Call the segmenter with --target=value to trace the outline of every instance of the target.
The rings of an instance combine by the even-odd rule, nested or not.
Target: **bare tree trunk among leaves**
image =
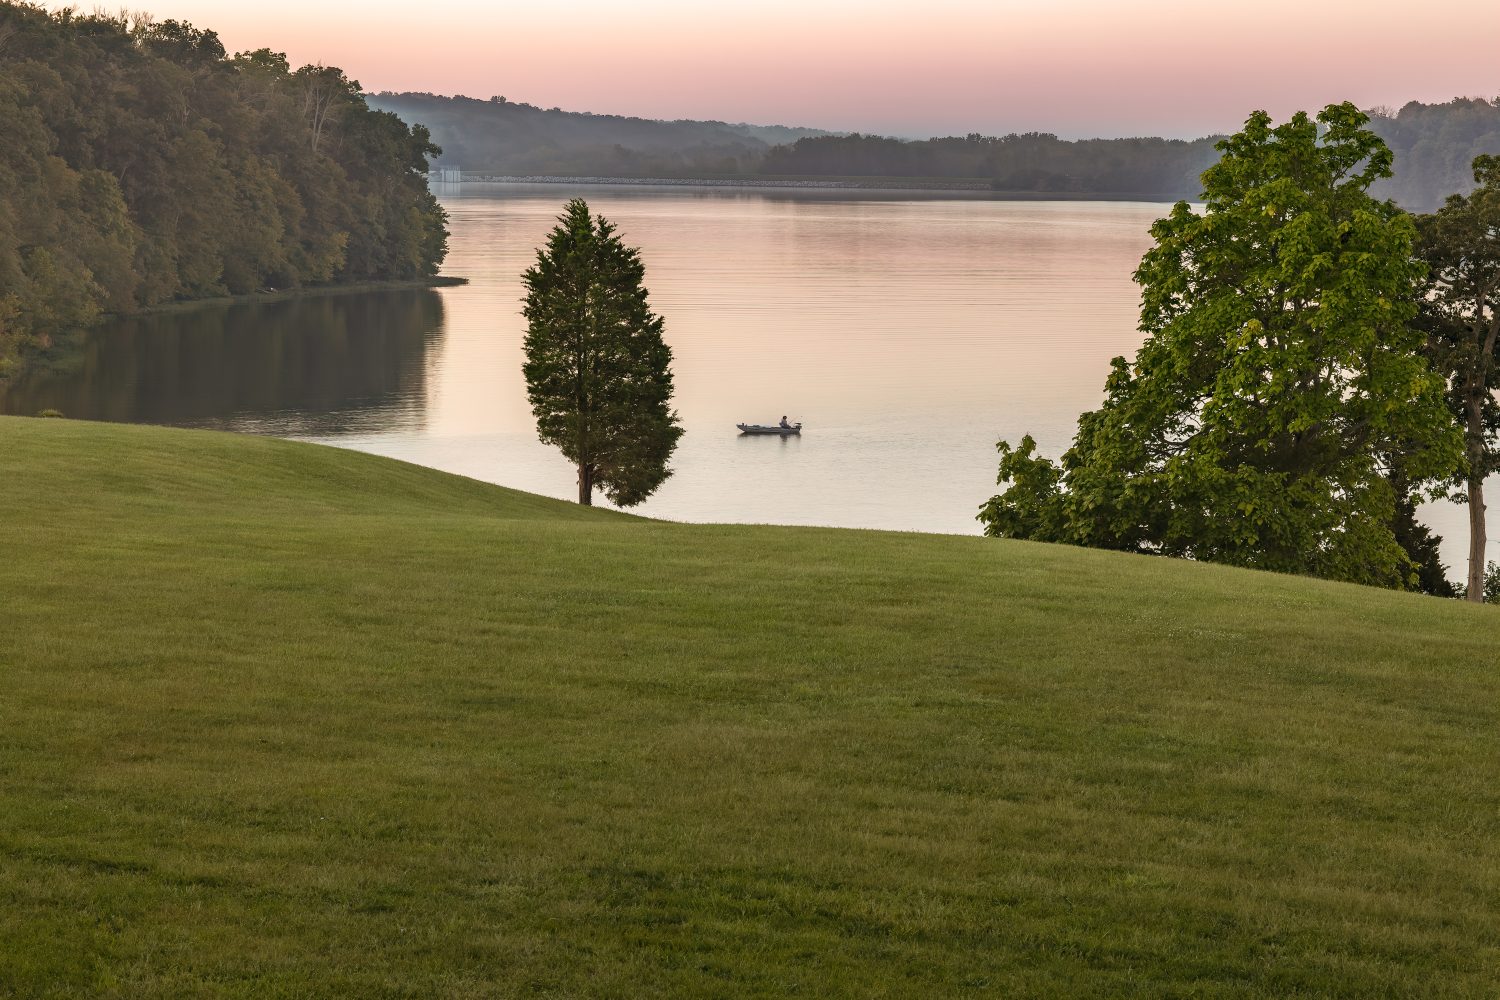
[[[1468,496],[1470,531],[1469,564],[1465,595],[1469,601],[1482,602],[1484,598],[1485,578],[1485,550],[1487,542],[1487,528],[1485,518],[1486,506],[1483,497],[1483,480],[1470,477],[1468,485]]]
[[[304,99],[304,113],[308,120],[310,133],[310,148],[314,153],[318,152],[324,129],[328,120],[329,111],[335,96],[334,89],[321,82],[315,82],[309,86]]]
[[[1423,298],[1421,320],[1428,333],[1428,353],[1434,367],[1448,379],[1450,408],[1464,430],[1467,467],[1463,475],[1464,495],[1469,507],[1470,538],[1466,598],[1477,603],[1485,600],[1487,527],[1483,485],[1487,476],[1500,469],[1500,405],[1495,396],[1500,387],[1500,366],[1496,365],[1495,353],[1500,333],[1500,167],[1500,157],[1482,155],[1472,162],[1478,188],[1467,196],[1452,195],[1438,212],[1418,218],[1419,251],[1429,266],[1426,294]]]

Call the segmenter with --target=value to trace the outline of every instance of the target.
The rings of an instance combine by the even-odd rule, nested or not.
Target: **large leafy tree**
[[[1500,157],[1485,155],[1473,160],[1474,178],[1479,187],[1467,196],[1453,195],[1436,214],[1418,217],[1419,248],[1429,267],[1427,293],[1422,300],[1422,321],[1429,334],[1429,351],[1438,369],[1447,376],[1449,405],[1464,429],[1466,460],[1463,498],[1469,506],[1470,542],[1466,595],[1472,602],[1485,600],[1486,537],[1484,478],[1500,469],[1500,405],[1495,396],[1500,387],[1500,367],[1496,363],[1497,340],[1500,336]]]
[[[1009,487],[980,508],[987,533],[1170,555],[1396,587],[1416,587],[1419,577],[1395,530],[1406,487],[1451,476],[1462,461],[1462,443],[1443,401],[1443,383],[1421,355],[1424,337],[1412,327],[1423,270],[1413,253],[1414,227],[1408,216],[1367,194],[1370,183],[1391,173],[1391,154],[1355,107],[1345,103],[1274,126],[1263,111],[1250,116],[1243,131],[1219,143],[1222,159],[1203,174],[1205,209],[1180,203],[1151,229],[1156,241],[1135,275],[1142,288],[1141,329],[1147,336],[1133,362],[1115,358],[1102,407],[1081,417],[1074,442],[1059,466],[1039,456],[1029,436],[1016,449],[1001,441],[1000,483]]]
[[[634,506],[650,496],[672,472],[667,464],[683,432],[670,405],[673,388],[670,349],[662,337],[663,319],[650,310],[639,251],[624,244],[604,216],[592,216],[585,200],[571,199],[533,265],[522,276],[527,292],[523,314],[528,322],[523,370],[541,441],[556,446],[578,469],[579,503],[589,505],[596,487],[618,506]]]

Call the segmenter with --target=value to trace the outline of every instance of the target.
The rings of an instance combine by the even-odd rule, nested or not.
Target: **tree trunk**
[[[1471,380],[1465,409],[1467,446],[1471,469],[1468,484],[1470,532],[1469,574],[1466,596],[1469,601],[1484,602],[1485,566],[1487,533],[1483,495],[1483,483],[1488,466],[1485,446],[1484,405],[1490,392],[1490,373],[1500,329],[1500,314],[1492,308]],[[1480,318],[1484,317],[1485,306],[1490,294],[1488,289],[1479,294]]]
[[[591,507],[593,487],[591,468],[586,463],[580,463],[578,468],[579,504]]]
[[[1466,592],[1467,600],[1482,603],[1484,599],[1486,540],[1486,522],[1483,492],[1484,471],[1483,458],[1484,432],[1481,387],[1474,387],[1466,404],[1466,431],[1470,469],[1467,486],[1470,528],[1469,570]]]
[[[1469,574],[1466,599],[1476,602],[1484,601],[1486,540],[1486,525],[1482,478],[1471,477],[1468,484],[1468,497],[1470,528]]]
[[[1488,325],[1480,352],[1478,367],[1466,411],[1471,468],[1468,489],[1470,528],[1470,561],[1467,600],[1483,603],[1484,598],[1486,541],[1487,533],[1483,495],[1484,476],[1488,466],[1477,464],[1486,457],[1483,416],[1483,405],[1490,390],[1490,374],[1497,342],[1500,337],[1500,312],[1491,305]],[[1492,289],[1487,289],[1479,295],[1480,315],[1483,319],[1486,304],[1490,299]]]

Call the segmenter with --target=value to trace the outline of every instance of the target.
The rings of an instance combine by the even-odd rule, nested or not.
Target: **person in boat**
[[[780,421],[779,426],[784,429],[789,429],[791,425],[789,424],[787,416],[783,415]]]

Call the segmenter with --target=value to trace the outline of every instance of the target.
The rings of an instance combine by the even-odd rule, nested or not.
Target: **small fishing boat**
[[[742,435],[800,435],[802,424],[800,422],[784,427],[777,425],[764,425],[740,423],[737,426]]]

